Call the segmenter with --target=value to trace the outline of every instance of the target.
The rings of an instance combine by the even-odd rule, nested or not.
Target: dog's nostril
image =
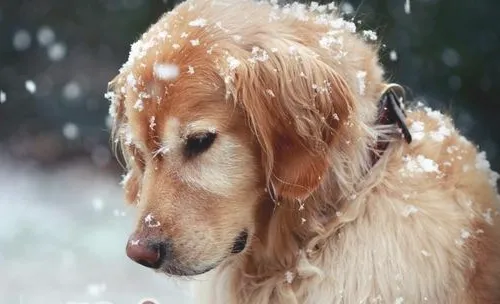
[[[238,253],[242,252],[245,249],[248,237],[248,233],[246,229],[239,234],[234,243],[231,253],[235,254]]]
[[[146,240],[131,240],[127,243],[126,250],[127,256],[134,261],[146,267],[152,268],[156,269],[160,267],[162,263],[165,259],[170,259],[172,254],[170,244],[167,242],[154,242]]]

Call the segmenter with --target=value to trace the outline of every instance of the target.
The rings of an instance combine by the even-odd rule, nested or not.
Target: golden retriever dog
[[[356,30],[356,24],[340,18],[335,5],[278,4],[240,0],[193,0],[181,4],[162,17],[132,46],[129,59],[109,86],[110,113],[114,120],[114,139],[125,155],[128,172],[123,181],[127,200],[138,207],[138,222],[126,246],[127,255],[136,262],[171,276],[194,276],[206,273],[197,296],[198,301],[216,304],[426,303],[441,304],[500,303],[500,234],[497,185],[498,174],[492,172],[485,155],[459,133],[448,116],[417,103],[403,109],[403,93],[399,86],[386,82],[377,55],[376,35],[372,32]]]

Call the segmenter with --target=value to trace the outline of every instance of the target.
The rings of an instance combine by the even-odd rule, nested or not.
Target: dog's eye
[[[185,153],[186,157],[192,157],[200,154],[204,152],[210,148],[216,138],[217,134],[213,132],[207,132],[205,133],[195,134],[188,137],[186,144]]]

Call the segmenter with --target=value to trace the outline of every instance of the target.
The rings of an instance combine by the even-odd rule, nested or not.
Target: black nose
[[[136,239],[134,235],[132,235],[129,240],[126,247],[126,252],[128,257],[134,261],[144,266],[149,268],[158,269],[165,260],[171,259],[172,255],[172,247],[170,241],[163,241],[143,239]]]
[[[241,232],[235,240],[231,253],[236,254],[241,252],[245,249],[248,237],[248,232],[245,230]]]

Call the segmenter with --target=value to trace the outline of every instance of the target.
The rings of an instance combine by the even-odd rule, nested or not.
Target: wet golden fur
[[[330,29],[327,25],[314,22],[314,13],[299,16],[249,1],[197,1],[181,4],[151,27],[134,47],[134,53],[113,82],[112,113],[115,119],[115,137],[122,145],[129,172],[124,184],[128,201],[137,205],[139,212],[137,230],[172,239],[178,268],[197,273],[218,264],[208,275],[197,298],[213,304],[268,303],[442,303],[459,304],[500,303],[500,231],[498,216],[498,195],[495,188],[496,177],[481,160],[483,155],[454,128],[450,119],[420,105],[409,109],[407,123],[417,135],[411,145],[395,138],[376,165],[371,167],[370,151],[378,137],[388,140],[394,128],[376,126],[377,104],[385,84],[376,48],[345,28],[334,34],[343,41],[321,46],[319,42]],[[218,134],[213,147],[190,161],[183,156],[185,139],[193,133],[214,129]],[[154,66],[158,63],[176,64],[181,72],[175,80],[167,81],[155,77]],[[234,239],[245,227],[251,234],[246,250],[235,256],[229,254]],[[144,225],[146,215],[154,216],[160,227]],[[203,26],[189,24],[203,17]]]

